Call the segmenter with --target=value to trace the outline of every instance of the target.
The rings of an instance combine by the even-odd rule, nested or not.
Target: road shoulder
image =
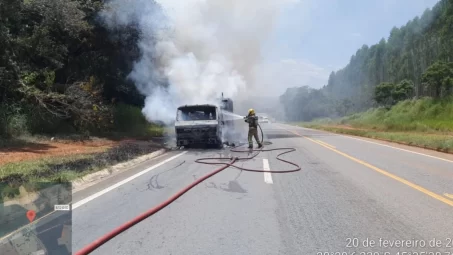
[[[98,177],[96,172],[89,178],[93,181],[86,183],[78,184],[77,188],[73,189],[72,200],[73,204],[91,195],[101,191],[134,175],[140,172],[149,167],[160,163],[176,155],[182,151],[167,151],[163,150],[152,155],[151,154],[143,156],[144,160],[137,159],[124,163],[128,165],[126,167],[116,166],[118,168],[111,173],[109,173],[109,170],[104,170]],[[148,155],[148,158],[144,157]]]
[[[100,171],[96,172],[86,175],[81,178],[72,181],[72,185],[73,193],[77,192],[84,189],[97,184],[102,181],[132,169],[141,164],[151,160],[164,154],[168,151],[165,149],[161,149],[154,152],[139,157],[126,162],[120,163]]]
[[[355,140],[374,144],[387,147],[398,150],[430,157],[435,158],[442,159],[440,160],[448,161],[453,163],[453,154],[438,151],[431,149],[402,144],[395,142],[387,141],[365,137],[346,134],[340,134],[323,130],[308,128],[284,123],[278,124],[283,126],[285,128],[293,128],[318,132],[322,133],[333,134]]]

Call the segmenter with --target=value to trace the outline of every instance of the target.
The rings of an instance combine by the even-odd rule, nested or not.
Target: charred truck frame
[[[176,140],[177,146],[183,146],[188,147],[192,145],[214,145],[217,147],[222,147],[224,143],[227,143],[230,131],[234,129],[234,122],[231,120],[225,120],[225,116],[224,111],[228,111],[232,112],[233,108],[233,104],[232,100],[223,98],[223,92],[220,101],[220,107],[212,104],[192,105],[187,105],[181,106],[177,109],[177,113],[175,125]]]

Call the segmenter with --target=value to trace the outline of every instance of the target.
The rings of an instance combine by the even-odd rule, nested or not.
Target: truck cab
[[[221,114],[221,110],[217,106],[209,104],[204,104],[202,105],[187,105],[181,106],[177,109],[177,113],[175,125],[176,140],[177,146],[184,146],[188,147],[192,145],[215,145],[219,147],[223,144],[222,138],[223,136],[223,114]]]

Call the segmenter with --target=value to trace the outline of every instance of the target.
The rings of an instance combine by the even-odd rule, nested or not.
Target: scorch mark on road
[[[183,152],[178,154],[163,161],[144,170],[134,175],[115,184],[88,197],[77,202],[71,205],[73,210],[97,198],[133,180],[140,176],[169,162],[188,152],[189,151],[185,151]]]

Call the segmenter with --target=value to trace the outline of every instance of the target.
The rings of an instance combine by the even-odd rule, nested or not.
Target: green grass
[[[35,183],[64,183],[68,181],[76,179],[84,175],[94,171],[99,170],[98,164],[93,163],[91,166],[81,171],[80,167],[72,168],[69,166],[74,165],[86,165],[86,162],[94,162],[95,155],[78,155],[76,156],[69,156],[57,158],[52,158],[37,160],[12,163],[0,166],[0,183],[3,184],[0,188],[0,201],[4,201],[19,196],[19,188],[22,186],[29,186]],[[28,188],[27,191],[35,191],[39,188]]]
[[[10,183],[46,182],[65,181],[72,180],[85,174],[95,169],[98,164],[92,164],[88,169],[80,171],[80,167],[72,168],[69,166],[78,164],[87,165],[88,162],[93,161],[96,154],[90,155],[82,155],[68,156],[56,158],[48,158],[44,159],[11,163],[1,166],[0,167],[0,180]]]
[[[85,175],[105,168],[112,165],[130,160],[137,157],[156,151],[161,146],[151,143],[126,143],[102,152],[91,154],[77,155],[55,158],[49,158],[37,160],[12,163],[0,166],[0,183],[9,184],[0,189],[1,198],[10,198],[16,196],[20,186],[32,183],[44,183],[48,182],[57,183],[65,183],[81,177]]]
[[[348,124],[354,127],[359,127],[387,131],[404,131],[427,132],[453,132],[453,99],[436,100],[429,98],[424,98],[417,100],[409,100],[401,102],[389,109],[382,108],[372,109],[366,112],[352,115],[344,118],[339,121],[342,124]]]
[[[149,122],[143,115],[140,108],[133,106],[124,104],[120,104],[116,106],[114,114],[114,126],[113,131],[108,133],[108,136],[118,138],[128,137],[139,138],[162,137],[165,133],[165,126]]]
[[[389,109],[383,108],[370,109],[366,112],[356,114],[338,119],[324,119],[316,120],[311,122],[297,123],[297,125],[316,129],[320,129],[332,132],[353,135],[385,140],[452,153],[453,151],[453,99],[436,100],[429,98],[425,98],[417,100],[409,100],[401,102]]]
[[[324,125],[308,124],[301,124],[301,126],[316,129],[337,133],[358,136],[371,138],[394,142],[419,147],[440,151],[444,152],[453,153],[453,136],[442,135],[421,133],[393,132],[384,131],[364,130],[360,130],[341,128],[333,126]]]
[[[155,125],[150,125],[147,130],[146,134],[150,136],[155,137],[159,136],[159,137],[163,136],[165,132],[165,128],[163,126]]]

